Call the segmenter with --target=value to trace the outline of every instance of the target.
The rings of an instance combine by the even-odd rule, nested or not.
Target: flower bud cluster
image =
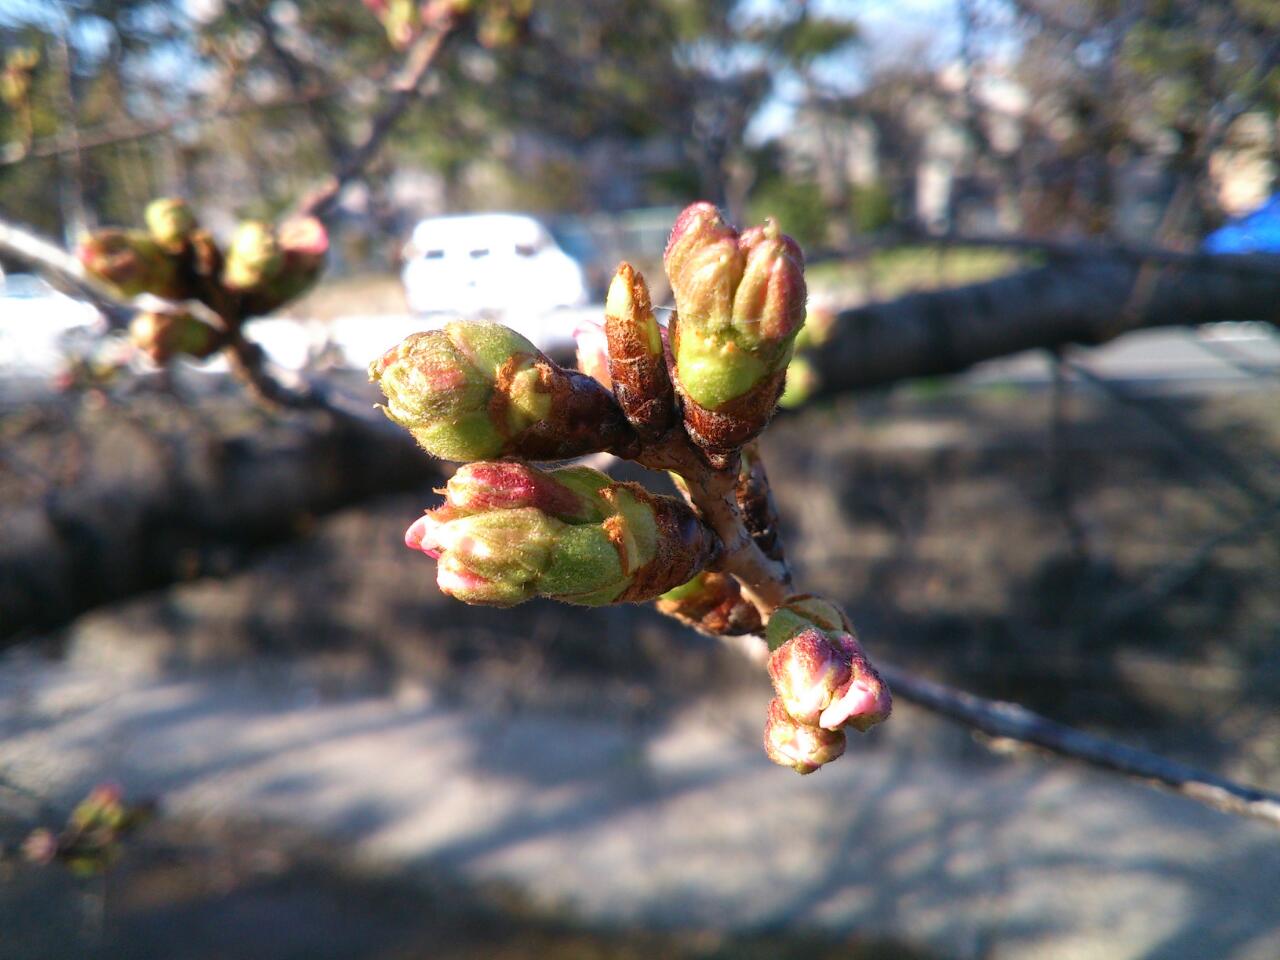
[[[225,254],[209,232],[201,227],[185,200],[163,197],[150,203],[145,212],[146,230],[109,228],[91,233],[82,240],[77,255],[88,273],[128,297],[146,294],[172,301],[200,300],[233,325],[249,317],[265,315],[303,294],[320,277],[330,245],[326,230],[318,220],[309,217],[295,218],[276,227],[253,220],[239,226]],[[175,352],[208,355],[182,349]]]
[[[619,483],[588,467],[572,467],[546,472],[515,462],[483,462],[463,465],[446,485],[444,504],[428,512],[406,531],[406,544],[437,559],[437,583],[443,592],[469,603],[510,606],[539,595],[588,606],[651,600],[689,579],[718,557],[721,542],[682,501],[653,494],[634,484]]]
[[[151,804],[129,804],[124,801],[119,785],[107,783],[98,785],[74,808],[64,828],[56,834],[48,828],[38,828],[30,833],[22,845],[22,856],[30,863],[44,865],[57,861],[64,863],[78,876],[89,876],[103,871],[119,857],[122,841],[152,815]]]
[[[767,664],[776,695],[769,708],[764,737],[766,751],[771,760],[807,775],[844,752],[846,727],[863,732],[887,718],[893,706],[890,692],[861,648],[843,611],[827,601],[807,594],[792,597],[772,614],[765,634],[773,651]]]
[[[438,330],[411,335],[370,365],[370,379],[378,383],[388,401],[383,409],[388,417],[407,429],[427,452],[442,459],[468,461],[505,457],[539,460],[564,459],[606,449],[624,455],[634,450],[637,438],[609,391],[591,377],[559,367],[519,334],[497,323],[454,320]]]

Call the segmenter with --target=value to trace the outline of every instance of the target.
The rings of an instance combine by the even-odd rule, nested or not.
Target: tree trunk
[[[231,572],[260,547],[304,534],[315,516],[384,493],[413,489],[424,491],[439,481],[440,468],[408,439],[320,413],[262,412],[236,390],[235,395],[187,403],[165,394],[136,396],[126,401],[74,400],[4,412],[0,423],[0,641],[59,626],[92,607],[179,580]]]
[[[905,378],[958,373],[980,362],[1031,349],[1104,342],[1134,329],[1163,326],[1187,326],[1226,320],[1275,320],[1280,306],[1280,257],[1273,273],[1264,259],[1189,257],[1185,263],[1161,266],[1120,260],[1088,258],[1041,267],[983,283],[905,297],[840,312],[835,338],[812,356],[825,394],[883,386]]]

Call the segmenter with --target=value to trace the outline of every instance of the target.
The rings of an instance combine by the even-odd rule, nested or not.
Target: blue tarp
[[[1239,219],[1230,222],[1212,233],[1203,241],[1202,248],[1205,252],[1221,254],[1265,253],[1280,253],[1280,194],[1276,194],[1266,201],[1261,207]]]

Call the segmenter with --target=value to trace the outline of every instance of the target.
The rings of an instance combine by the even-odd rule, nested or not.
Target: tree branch
[[[1099,344],[1136,329],[1163,326],[1189,326],[1227,320],[1274,319],[1280,300],[1280,257],[1192,255],[1179,265],[1171,263],[1157,274],[1148,294],[1135,303],[1132,293],[1141,267],[1138,263],[1090,257],[1028,270],[990,281],[841,310],[833,339],[809,357],[819,375],[818,395],[878,387],[907,378],[958,373],[980,362],[1031,349],[1048,349],[1074,344]]]
[[[47,279],[55,286],[90,302],[102,313],[111,328],[122,328],[127,326],[135,311],[131,306],[122,303],[103,285],[88,275],[79,261],[55,243],[16,224],[0,219],[0,252],[28,266]]]
[[[1250,817],[1280,828],[1280,795],[1251,787],[1146,751],[1116,743],[1055,722],[1014,703],[989,700],[920,678],[895,667],[881,665],[879,669],[896,696],[1003,741],[1036,746],[1055,754],[1166,789],[1224,813]]]
[[[420,35],[410,48],[403,70],[389,83],[387,99],[382,109],[374,118],[364,139],[350,151],[326,183],[314,192],[299,205],[298,214],[323,218],[329,213],[343,187],[351,180],[358,176],[377,153],[387,136],[419,93],[419,89],[456,27],[456,20],[448,20],[437,31]]]

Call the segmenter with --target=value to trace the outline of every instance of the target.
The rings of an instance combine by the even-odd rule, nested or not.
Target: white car
[[[438,315],[441,320],[451,317],[492,317],[519,331],[545,351],[571,347],[575,320],[568,313],[587,304],[588,292],[582,267],[559,247],[545,226],[527,215],[498,213],[438,217],[420,221],[405,247],[402,277],[409,309],[419,316]]]
[[[86,332],[100,321],[97,310],[91,305],[64,295],[35,275],[19,273],[6,275],[0,271],[0,372],[41,376],[57,371],[65,358],[63,339],[74,331]]]

